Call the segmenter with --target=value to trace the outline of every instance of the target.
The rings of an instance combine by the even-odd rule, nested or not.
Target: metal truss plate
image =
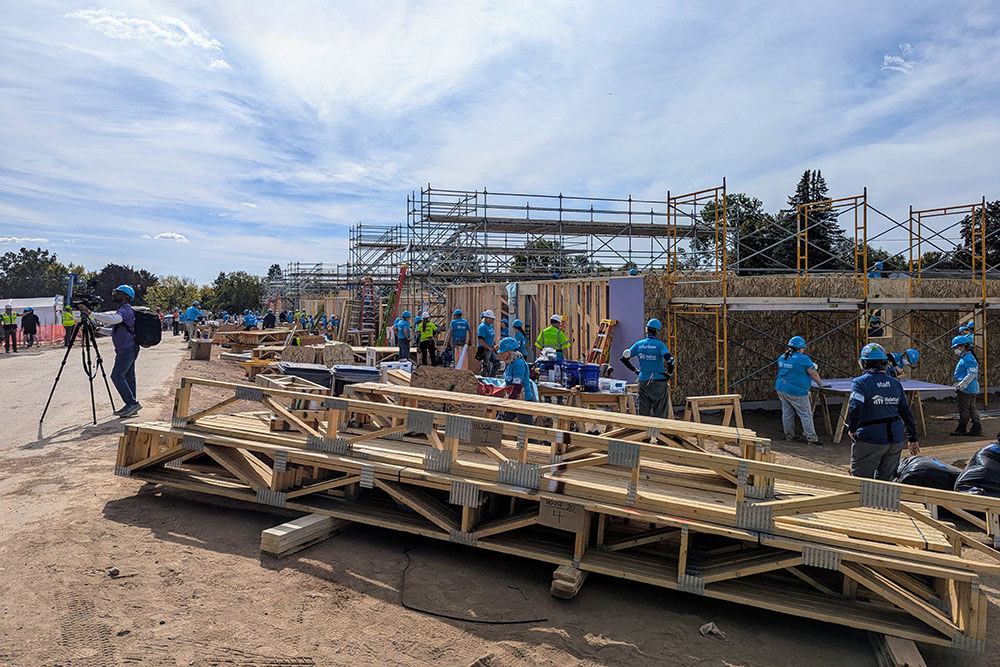
[[[773,525],[773,520],[771,508],[743,502],[737,504],[736,513],[737,525],[741,528],[758,532],[770,532]]]
[[[336,398],[327,398],[324,402],[324,409],[331,410],[337,410],[346,412],[349,411],[349,404],[347,400]]]
[[[626,499],[625,503],[627,507],[634,507],[637,495],[637,488],[635,484],[630,482],[628,485],[627,490]]]
[[[204,451],[205,442],[205,438],[189,435],[184,435],[182,439],[181,445],[183,449],[191,451]]]
[[[466,507],[479,507],[486,500],[477,485],[469,482],[453,481],[450,488],[449,495],[449,503]]]
[[[275,491],[268,489],[258,489],[256,495],[256,502],[263,504],[279,507],[285,507],[287,495],[285,492]]]
[[[360,474],[360,486],[363,488],[373,488],[374,484],[374,473],[375,475],[374,467],[362,464]]]
[[[650,438],[657,439],[660,433],[660,429],[657,427],[650,426],[646,428],[646,436]]]
[[[737,484],[740,486],[746,486],[749,474],[749,462],[744,459],[739,462],[737,473]]]
[[[188,424],[188,417],[171,417],[171,426],[175,428],[185,428]]]
[[[474,533],[457,530],[449,530],[449,541],[472,546],[476,546],[478,541]]]
[[[117,476],[126,477],[130,477],[131,471],[129,466],[118,466],[116,465],[114,469],[114,474]]]
[[[316,436],[307,436],[306,443],[306,450],[315,451],[340,455],[346,455],[350,453],[350,446],[346,440],[342,438],[328,438]]]
[[[613,440],[608,445],[608,463],[612,465],[622,466],[633,468],[639,465],[641,447],[639,443],[620,440]]]
[[[527,432],[525,426],[520,426],[518,429],[516,439],[516,446],[518,450],[524,449],[526,445],[527,436]]]
[[[346,385],[344,388],[344,392],[346,395],[353,396],[356,394],[356,387],[353,385]]]
[[[705,587],[704,577],[685,574],[679,574],[677,581],[679,591],[700,595],[704,595]]]
[[[951,648],[979,654],[985,653],[985,640],[968,637],[964,635],[959,634],[952,637]]]
[[[841,564],[841,553],[837,550],[820,547],[810,546],[804,546],[802,550],[802,557],[803,565],[838,571]]]
[[[753,499],[772,499],[774,496],[774,489],[773,485],[759,486],[750,485],[745,487],[744,492],[745,497]]]
[[[405,424],[407,432],[412,432],[424,434],[429,434],[433,428],[433,423],[434,413],[430,412],[415,410],[408,410],[407,412]]]
[[[522,464],[515,461],[506,460],[499,463],[497,482],[505,484],[509,484],[534,489],[539,489],[541,473],[540,466],[535,463],[528,463]]]
[[[449,414],[446,419],[445,430],[445,438],[456,438],[462,441],[469,441],[471,437],[471,419],[457,415]]]
[[[558,444],[563,444],[567,445],[571,444],[572,436],[571,432],[567,431],[557,431],[555,435],[555,442]]]
[[[393,440],[404,440],[405,434],[404,432],[394,432],[396,433],[391,433],[380,437],[384,439]]]
[[[258,402],[263,401],[264,397],[263,389],[258,387],[240,386],[235,388],[234,394],[237,399]]]
[[[552,464],[561,463],[563,460],[563,455],[556,453],[550,453],[549,463]]]
[[[898,512],[901,488],[897,485],[871,480],[862,480],[861,485],[859,506],[868,507],[889,511]]]
[[[276,472],[285,472],[287,468],[288,458],[288,452],[284,450],[277,450],[274,455],[274,461],[273,470]]]
[[[451,452],[447,450],[440,450],[431,448],[425,452],[424,461],[424,469],[436,472],[449,473],[451,470]]]

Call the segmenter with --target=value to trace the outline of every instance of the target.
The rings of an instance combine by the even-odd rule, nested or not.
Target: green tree
[[[829,206],[813,206],[808,211],[808,262],[810,271],[848,270],[853,268],[853,241],[847,239],[837,220],[836,212]],[[829,200],[829,190],[820,170],[811,171],[807,169],[800,179],[793,194],[787,198],[788,209],[780,214],[783,226],[788,229],[796,229],[796,218],[798,206],[809,203],[823,202]]]
[[[171,275],[162,278],[147,290],[145,298],[148,305],[152,308],[161,307],[165,312],[175,307],[182,309],[190,305],[192,301],[199,297],[199,289],[197,283],[189,278]]]
[[[226,310],[230,312],[241,312],[245,309],[255,309],[260,307],[264,297],[265,281],[263,277],[250,274],[242,271],[227,273],[221,271],[211,286],[214,291],[213,310]]]
[[[23,247],[17,252],[8,252],[0,256],[0,297],[17,298],[44,296],[52,296],[66,293],[64,280],[67,273],[66,267],[58,261],[56,255],[40,248],[33,250]]]
[[[744,193],[734,193],[726,196],[726,219],[729,230],[727,234],[727,260],[730,267],[738,272],[757,273],[766,270],[794,270],[796,266],[795,230],[793,217],[790,225],[787,217],[777,217],[765,211],[761,201]],[[714,237],[702,235],[692,239],[692,251],[703,253],[714,246]],[[700,215],[704,224],[714,229],[717,204],[713,201],[703,207]]]
[[[135,298],[132,302],[137,305],[146,305],[145,295],[148,288],[156,284],[157,280],[156,276],[144,269],[136,269],[131,266],[121,265],[110,263],[99,271],[95,279],[95,293],[104,300],[106,306],[111,303],[112,291],[120,285],[130,285],[135,291]]]
[[[599,272],[601,265],[593,260],[585,253],[576,252],[569,250],[559,241],[544,239],[537,239],[527,243],[525,247],[526,253],[512,256],[510,268],[513,273],[551,277],[557,274],[564,277],[568,275],[575,275]]]
[[[979,243],[978,233],[981,225],[980,218],[981,212],[977,209],[974,221],[972,214],[965,216],[960,223],[960,232],[963,246],[957,250],[950,261],[945,260],[939,268],[946,268],[954,270],[972,270],[972,235],[974,222],[977,233],[976,243]],[[986,203],[985,220],[986,254],[986,266],[995,270],[1000,266],[1000,199]]]
[[[279,264],[275,263],[269,267],[266,279],[269,282],[282,279],[283,275],[282,269]]]

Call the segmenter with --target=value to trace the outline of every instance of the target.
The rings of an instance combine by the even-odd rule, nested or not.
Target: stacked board
[[[379,393],[409,391],[405,386],[359,388],[370,399],[321,397],[315,394],[186,378],[177,390],[172,421],[129,425],[120,440],[116,474],[156,483],[383,527],[547,562],[561,568],[552,591],[565,597],[576,593],[592,572],[929,643],[981,652],[986,634],[986,600],[979,587],[980,573],[1000,573],[1000,552],[930,515],[927,504],[980,514],[991,529],[1000,513],[999,500],[851,477],[706,451],[698,440],[728,443],[748,453],[766,451],[768,442],[745,429],[609,414],[609,431],[600,436],[571,431],[566,425],[575,420],[593,421],[599,412],[545,405],[552,427],[409,407]],[[273,433],[269,426],[278,417],[293,430]],[[500,402],[490,408],[503,414],[517,407]],[[208,398],[215,404],[192,410]]]

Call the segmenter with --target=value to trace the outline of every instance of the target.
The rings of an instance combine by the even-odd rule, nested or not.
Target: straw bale
[[[321,363],[331,367],[335,365],[346,364],[354,364],[354,355],[352,346],[341,342],[335,342],[329,343],[323,346],[320,353]]]

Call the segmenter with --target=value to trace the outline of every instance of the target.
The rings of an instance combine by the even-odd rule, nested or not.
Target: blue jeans
[[[137,403],[136,394],[135,362],[140,348],[136,346],[126,350],[116,350],[115,362],[111,374],[111,379],[126,406]]]
[[[816,442],[818,438],[814,426],[812,410],[808,394],[801,396],[792,395],[778,390],[777,393],[782,407],[782,421],[785,438],[790,439],[795,436],[795,420],[796,414],[802,423],[802,430],[808,442]]]

